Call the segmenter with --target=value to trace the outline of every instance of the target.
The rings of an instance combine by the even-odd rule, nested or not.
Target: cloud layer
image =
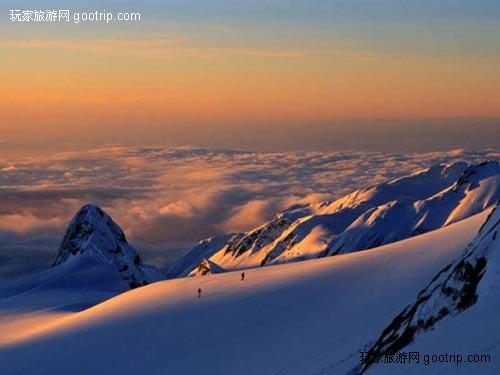
[[[337,198],[356,189],[379,183],[434,164],[459,160],[473,161],[499,157],[495,151],[472,152],[463,150],[443,152],[404,154],[373,152],[330,152],[326,153],[304,152],[275,153],[227,150],[211,150],[187,148],[136,148],[111,147],[82,152],[56,154],[48,157],[26,158],[0,158],[0,277],[10,277],[35,271],[47,266],[55,252],[66,225],[79,206],[87,202],[99,203],[122,226],[130,240],[147,260],[161,266],[199,240],[219,233],[248,230],[270,218],[278,211],[296,202],[312,202]]]

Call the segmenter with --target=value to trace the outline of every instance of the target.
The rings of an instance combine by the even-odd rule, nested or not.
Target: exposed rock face
[[[128,243],[124,234],[120,227],[99,207],[91,204],[87,204],[80,208],[69,224],[58,250],[53,266],[56,266],[82,254],[90,254],[96,261],[113,265],[127,284],[133,289],[153,281],[152,270],[149,266],[145,266],[136,250]]]
[[[227,271],[213,262],[212,262],[204,258],[199,264],[190,274],[190,276],[203,276],[211,274],[215,274],[225,272]]]
[[[245,252],[258,250],[276,240],[291,223],[291,222],[285,215],[280,215],[274,220],[258,228],[243,236],[234,237],[227,245],[225,249],[225,254],[231,254],[238,257],[244,254]]]
[[[457,315],[475,304],[480,296],[478,294],[478,286],[488,268],[489,260],[493,252],[500,252],[500,242],[498,234],[500,219],[500,209],[498,205],[484,224],[476,238],[470,243],[462,257],[441,270],[425,289],[418,294],[415,302],[407,307],[387,326],[373,346],[369,349],[366,362],[362,369],[362,373],[379,358],[387,354],[394,354],[412,342],[419,333],[435,328],[439,320]]]
[[[166,269],[166,274],[169,279],[174,278],[186,277],[191,273],[196,266],[200,264],[202,260],[208,258],[225,246],[227,242],[231,240],[235,236],[239,236],[232,234],[226,234],[213,237],[201,241],[190,250],[173,261]]]

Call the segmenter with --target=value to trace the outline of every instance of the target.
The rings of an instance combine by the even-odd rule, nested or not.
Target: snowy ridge
[[[411,199],[395,200],[367,211],[346,229],[339,237],[334,240],[327,251],[329,255],[351,252],[375,247],[400,240],[448,225],[480,212],[493,205],[500,199],[500,167],[498,163],[491,161],[468,167],[454,184],[430,198],[415,201]]]
[[[88,254],[98,262],[112,265],[117,271],[130,288],[135,288],[160,279],[162,275],[153,267],[144,265],[141,258],[135,249],[128,243],[124,234],[120,227],[99,207],[91,204],[87,204],[80,208],[69,224],[58,250],[53,266],[58,266],[84,254]]]
[[[442,319],[452,317],[468,309],[476,303],[481,297],[478,293],[478,287],[482,280],[484,274],[488,271],[490,254],[500,251],[500,240],[498,236],[500,217],[500,208],[497,207],[490,215],[477,236],[468,246],[463,255],[440,271],[425,289],[418,294],[415,302],[404,309],[384,330],[374,345],[369,349],[366,362],[360,372],[365,372],[379,358],[386,354],[395,354],[413,341],[418,334],[435,328]]]
[[[440,228],[478,213],[493,205],[500,197],[500,164],[496,161],[490,161],[474,165],[461,162],[448,165],[436,165],[422,171],[378,185],[369,188],[358,190],[333,202],[328,201],[320,203],[293,206],[277,215],[273,220],[246,233],[233,236],[225,245],[211,248],[212,254],[205,252],[203,256],[227,270],[233,270],[285,263],[362,250],[397,241]],[[184,274],[188,273],[198,266],[200,262],[189,262],[186,258],[183,262],[185,267]]]

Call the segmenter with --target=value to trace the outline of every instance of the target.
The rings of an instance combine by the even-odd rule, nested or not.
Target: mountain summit
[[[122,230],[99,206],[87,204],[80,208],[69,224],[58,250],[53,266],[62,264],[75,257],[86,254],[101,263],[113,265],[130,288],[135,288],[155,281],[152,270],[149,266],[144,265],[141,258],[135,249],[128,243]]]

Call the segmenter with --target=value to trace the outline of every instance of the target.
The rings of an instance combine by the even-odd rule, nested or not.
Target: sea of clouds
[[[104,208],[125,231],[129,240],[140,252],[147,262],[162,266],[201,239],[227,232],[245,231],[268,220],[277,212],[295,203],[319,201],[338,198],[354,190],[383,182],[435,164],[463,160],[471,162],[488,159],[498,159],[500,154],[493,150],[473,151],[461,150],[408,154],[376,152],[288,152],[278,153],[230,150],[214,150],[187,148],[147,148],[109,147],[81,152],[61,153],[48,156],[15,158],[0,157],[0,278],[10,278],[37,271],[49,265],[54,256],[68,222],[81,205],[88,202],[97,204]]]

